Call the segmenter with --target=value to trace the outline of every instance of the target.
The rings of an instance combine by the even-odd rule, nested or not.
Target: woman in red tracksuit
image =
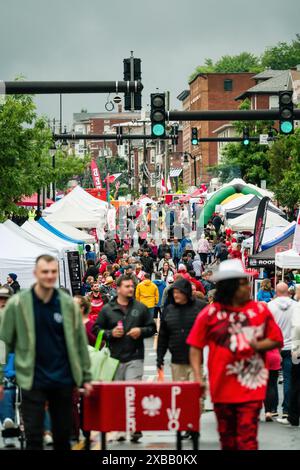
[[[212,277],[216,284],[215,302],[203,309],[197,318],[187,340],[190,347],[190,357],[195,379],[201,383],[201,371],[202,351],[205,346],[209,346],[208,371],[211,399],[214,404],[221,444],[223,450],[254,450],[258,449],[257,438],[259,413],[265,399],[269,373],[265,361],[266,351],[282,347],[283,339],[281,331],[265,303],[250,300],[250,288],[248,279],[249,273],[245,272],[242,262],[236,258],[222,262],[219,266],[219,271]]]

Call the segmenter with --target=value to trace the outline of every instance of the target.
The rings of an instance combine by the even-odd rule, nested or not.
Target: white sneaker
[[[15,425],[12,419],[10,418],[5,418],[5,420],[3,422],[3,428],[6,429],[10,429],[15,427]]]
[[[3,439],[4,447],[7,448],[14,448],[16,447],[15,442],[13,438],[5,438]]]
[[[277,418],[277,422],[284,425],[288,425],[290,424],[287,418]]]
[[[51,434],[49,433],[45,433],[44,436],[44,445],[49,446],[53,444],[53,439]]]

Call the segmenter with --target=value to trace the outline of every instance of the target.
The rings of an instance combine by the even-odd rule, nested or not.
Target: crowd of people
[[[103,342],[109,345],[111,357],[120,361],[114,379],[123,381],[142,380],[145,354],[144,339],[157,336],[157,368],[159,377],[163,377],[166,352],[170,351],[172,381],[197,380],[204,388],[208,378],[209,390],[217,419],[222,449],[239,450],[257,449],[257,434],[258,420],[263,404],[267,423],[276,420],[282,424],[299,426],[300,404],[300,306],[296,291],[291,297],[290,286],[282,281],[273,287],[268,279],[264,280],[257,302],[251,298],[251,277],[258,275],[254,270],[247,270],[242,257],[240,240],[230,231],[223,230],[222,217],[216,213],[196,242],[187,233],[162,239],[158,244],[150,229],[139,228],[139,246],[135,247],[132,239],[126,234],[127,243],[108,234],[98,254],[86,245],[85,257],[86,269],[82,279],[81,292],[72,299],[71,294],[55,287],[58,277],[58,264],[55,258],[45,255],[37,258],[35,272],[36,282],[32,288],[18,292],[17,275],[11,272],[7,279],[8,285],[0,289],[1,322],[0,338],[6,345],[13,359],[15,380],[22,391],[22,411],[28,449],[42,449],[44,436],[57,449],[70,449],[71,433],[77,439],[82,428],[80,399],[73,387],[82,387],[88,395],[92,390],[89,353],[86,345],[94,346],[101,331]],[[5,427],[13,424],[13,411],[7,412],[3,410],[8,402],[13,403],[12,396],[9,392],[7,367],[1,367],[5,383],[1,388],[0,418]],[[278,378],[282,369],[284,396],[281,415],[279,418]],[[204,375],[203,352],[208,347],[208,377]],[[143,435],[140,430],[129,435],[132,442],[139,442]],[[115,433],[113,439],[120,441],[127,439],[125,433]],[[158,209],[157,220],[162,225],[164,216],[162,210]],[[153,217],[152,211],[146,222],[150,228]],[[133,209],[129,219],[133,222],[135,215]],[[50,420],[50,424],[45,422],[45,411]],[[193,433],[187,432],[185,437],[190,438]]]

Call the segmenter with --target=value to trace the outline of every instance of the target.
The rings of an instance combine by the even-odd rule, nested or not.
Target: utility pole
[[[147,143],[146,138],[143,143],[143,158],[144,168],[147,164]],[[145,171],[143,171],[143,186],[142,193],[145,195],[147,191],[147,187]],[[143,121],[143,130],[144,136],[146,133],[146,121]]]
[[[164,172],[165,184],[167,184],[168,177],[169,171],[169,166],[170,168],[169,161],[169,146],[168,141],[165,141],[165,149],[164,147],[165,159]],[[166,92],[165,93],[165,107],[167,112],[169,112],[170,108],[170,92],[168,91]]]
[[[130,81],[134,81],[134,60],[133,51],[131,51],[130,62]],[[133,113],[135,109],[134,102],[134,93],[131,93],[131,110]]]
[[[128,189],[131,194],[132,186],[131,182],[132,180],[132,172],[131,167],[132,169],[131,158],[131,140],[128,139],[127,141],[128,143],[128,176],[129,174]],[[128,133],[130,134],[130,126],[128,129]]]

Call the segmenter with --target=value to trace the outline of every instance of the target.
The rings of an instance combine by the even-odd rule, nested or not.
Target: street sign
[[[267,134],[260,134],[260,139],[259,141],[260,145],[269,145],[269,140],[268,142],[269,135]]]

